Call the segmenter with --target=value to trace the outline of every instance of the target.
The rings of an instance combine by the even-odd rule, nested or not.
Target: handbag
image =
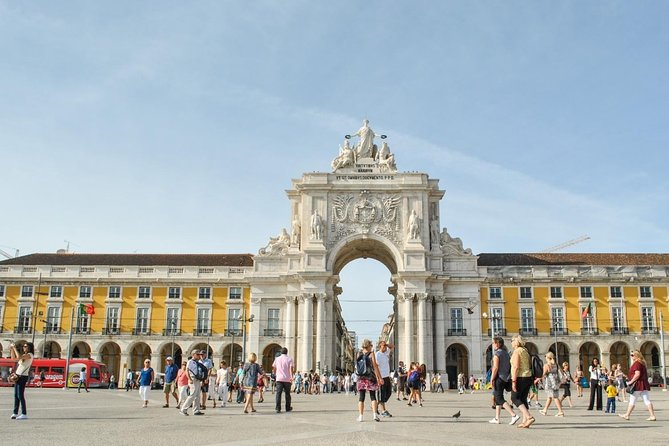
[[[15,373],[12,372],[9,377],[9,381],[13,383],[14,383],[18,382],[19,378],[19,375]]]
[[[626,392],[630,395],[632,395],[635,391],[635,383],[631,384],[626,387]]]

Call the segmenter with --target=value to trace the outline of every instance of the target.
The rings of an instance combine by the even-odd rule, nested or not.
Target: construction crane
[[[568,247],[585,241],[591,238],[587,235],[583,235],[583,236],[573,239],[552,247],[546,249],[538,252],[541,253],[550,253],[561,250]]]
[[[11,259],[19,256],[19,249],[3,246],[6,248],[15,250],[15,255],[12,256],[12,255],[5,251],[1,249],[0,250],[0,254],[8,259]]]

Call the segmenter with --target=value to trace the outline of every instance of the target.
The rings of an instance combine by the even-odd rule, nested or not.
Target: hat
[[[198,352],[202,355],[206,355],[206,354],[205,350],[201,350]]]
[[[168,361],[173,361],[173,358],[170,356],[169,356],[165,359]]]
[[[191,355],[198,354],[200,354],[200,350],[199,349],[195,349],[191,351]]]

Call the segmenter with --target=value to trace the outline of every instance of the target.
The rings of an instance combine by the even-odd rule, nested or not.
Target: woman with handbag
[[[640,396],[646,405],[650,415],[647,421],[656,421],[654,409],[649,397],[650,386],[649,384],[645,359],[639,350],[635,350],[630,354],[633,360],[633,364],[630,368],[629,373],[630,378],[628,382],[629,403],[626,414],[618,414],[621,418],[628,420],[635,406],[636,401]]]
[[[11,419],[23,420],[27,419],[27,414],[25,396],[25,388],[29,380],[29,374],[33,359],[34,347],[32,343],[26,342],[21,346],[21,353],[18,352],[14,343],[10,344],[10,353],[12,358],[18,358],[17,365],[13,375],[16,375],[14,389],[14,410]],[[19,405],[21,409],[21,413],[19,416]]]
[[[560,382],[558,367],[555,361],[554,353],[548,352],[545,357],[546,361],[543,370],[543,383],[547,398],[544,409],[539,412],[545,416],[553,400],[559,412],[554,416],[559,417],[564,417],[564,413],[561,401],[558,397],[559,392]]]

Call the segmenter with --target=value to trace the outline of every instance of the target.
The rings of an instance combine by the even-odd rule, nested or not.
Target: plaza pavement
[[[531,410],[537,421],[529,430],[507,425],[509,417],[503,413],[502,425],[492,425],[487,422],[493,417],[489,392],[459,395],[451,390],[444,394],[426,393],[424,407],[410,407],[392,397],[387,406],[393,417],[372,422],[370,410],[366,409],[364,423],[357,422],[357,398],[353,394],[293,395],[294,412],[275,414],[272,393],[267,393],[263,404],[256,404],[257,414],[243,414],[241,406],[233,403],[224,409],[207,408],[205,417],[183,416],[173,407],[162,409],[163,395],[159,390],[150,391],[150,406],[143,410],[137,391],[91,389],[89,394],[59,389],[26,389],[29,420],[18,421],[10,419],[13,405],[13,388],[0,388],[0,444],[55,445],[222,445],[258,445],[271,444],[297,446],[304,445],[396,445],[414,443],[424,445],[514,445],[521,444],[544,445],[586,443],[590,445],[633,444],[642,441],[644,445],[669,445],[669,393],[654,389],[651,393],[658,421],[647,422],[648,413],[641,401],[637,406],[631,421],[627,422],[615,415],[586,411],[587,398],[574,398],[574,409],[565,408],[567,417],[541,416],[536,408]],[[463,415],[458,421],[450,417],[458,411]],[[626,408],[626,403],[618,403],[618,413]],[[550,415],[557,413],[552,406]]]

